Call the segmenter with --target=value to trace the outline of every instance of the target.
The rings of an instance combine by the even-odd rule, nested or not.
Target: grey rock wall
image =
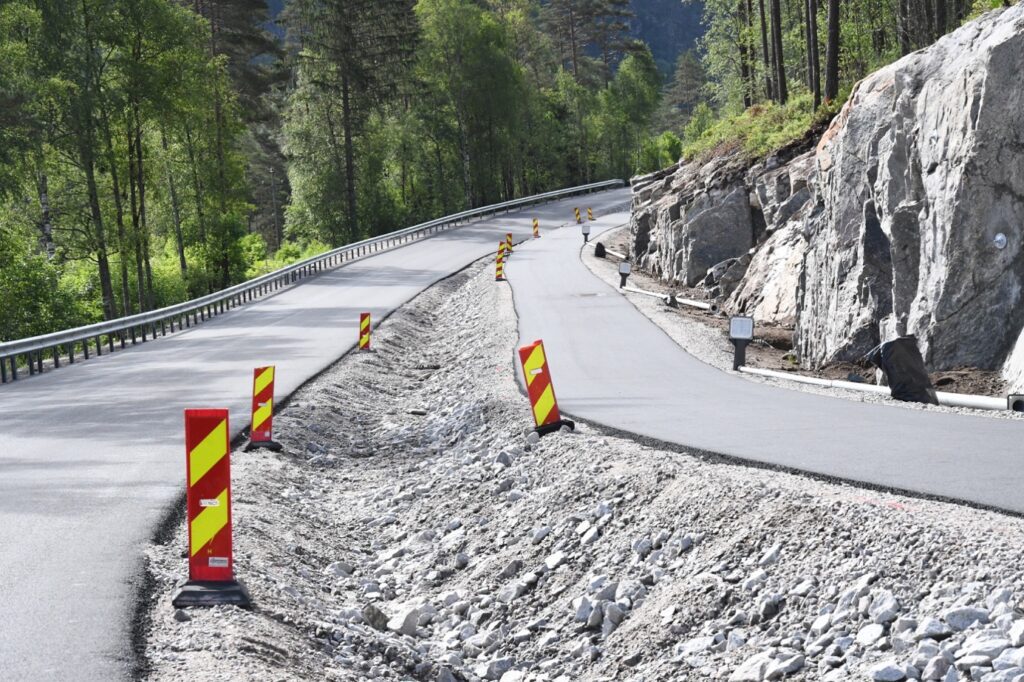
[[[805,274],[798,301],[797,350],[804,365],[816,366],[832,360],[855,359],[880,341],[904,333],[917,334],[925,360],[933,369],[965,365],[996,369],[1009,353],[1024,322],[1024,258],[1021,253],[1024,232],[1024,6],[1019,5],[974,21],[929,47],[876,72],[862,81],[817,148],[818,184],[814,211],[804,226],[810,246],[804,265]],[[1001,250],[993,242],[1002,233],[1008,244]]]
[[[993,369],[1001,366],[1016,387],[1024,384],[1024,43],[1024,5],[993,12],[864,79],[812,152],[790,159],[773,158],[749,168],[734,154],[704,165],[682,164],[635,182],[632,251],[639,265],[665,280],[691,286],[703,281],[712,296],[722,296],[725,312],[753,314],[756,320],[795,326],[795,348],[804,366],[815,367],[834,361],[858,359],[875,344],[902,334],[916,334],[926,363],[935,370],[965,365]]]

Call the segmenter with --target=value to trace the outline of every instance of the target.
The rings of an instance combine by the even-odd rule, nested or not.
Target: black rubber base
[[[245,453],[260,449],[266,449],[275,452],[280,452],[284,449],[281,444],[271,440],[266,441],[250,441],[244,448]]]
[[[575,430],[575,423],[570,420],[562,419],[552,423],[540,426],[534,429],[541,437],[559,431],[564,426],[568,426],[571,430]]]
[[[251,604],[248,592],[242,583],[237,581],[215,582],[189,581],[180,587],[172,600],[172,605],[177,608],[196,607],[206,607],[218,605],[234,605],[243,608],[250,608]]]

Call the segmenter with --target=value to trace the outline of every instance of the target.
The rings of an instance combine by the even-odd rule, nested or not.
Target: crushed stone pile
[[[1024,522],[1004,515],[836,484],[654,448],[584,425],[540,439],[528,432],[530,409],[515,380],[516,320],[508,287],[496,284],[486,262],[441,282],[395,314],[374,334],[375,352],[349,355],[295,394],[274,424],[285,453],[233,453],[235,571],[251,592],[254,608],[173,609],[170,596],[187,574],[185,526],[147,551],[152,581],[141,662],[146,680],[551,680],[927,680],[1024,681],[1024,578],[1021,561]],[[559,357],[548,358],[557,390]]]

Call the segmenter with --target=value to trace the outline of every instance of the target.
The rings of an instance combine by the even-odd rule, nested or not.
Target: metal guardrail
[[[358,258],[406,244],[458,226],[463,221],[573,196],[620,187],[625,184],[620,180],[611,180],[541,194],[461,212],[341,247],[290,265],[273,272],[209,295],[157,310],[76,328],[4,343],[0,343],[0,383],[16,380],[18,376],[18,357],[23,358],[30,374],[42,373],[46,354],[50,351],[54,367],[60,367],[62,350],[71,365],[76,361],[76,347],[80,347],[85,360],[90,357],[90,342],[94,345],[96,355],[102,355],[104,346],[112,353],[117,345],[124,348],[129,342],[133,345],[159,334],[166,336],[168,325],[173,334],[176,322],[179,329],[190,327],[218,314],[294,283],[305,277]]]

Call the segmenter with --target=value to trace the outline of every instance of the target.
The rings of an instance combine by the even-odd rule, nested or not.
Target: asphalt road
[[[757,383],[713,368],[689,355],[610,286],[592,274],[580,260],[582,237],[575,225],[520,247],[508,276],[513,288],[522,343],[543,338],[560,410],[598,424],[668,442],[763,463],[922,494],[947,497],[1024,514],[1024,422],[909,410],[832,398]],[[629,220],[627,213],[600,217],[591,237]]]
[[[233,310],[196,328],[119,352],[0,387],[0,680],[117,680],[130,674],[130,618],[142,565],[142,550],[159,521],[185,488],[182,410],[187,407],[230,407],[232,436],[248,426],[252,367],[275,363],[278,402],[355,345],[359,312],[370,311],[377,321],[438,280],[495,251],[501,234],[513,230],[517,240],[529,237],[533,217],[540,218],[543,231],[568,219],[574,205],[591,205],[599,212],[628,200],[628,189],[585,198],[571,199],[489,219],[327,272],[257,303]]]

